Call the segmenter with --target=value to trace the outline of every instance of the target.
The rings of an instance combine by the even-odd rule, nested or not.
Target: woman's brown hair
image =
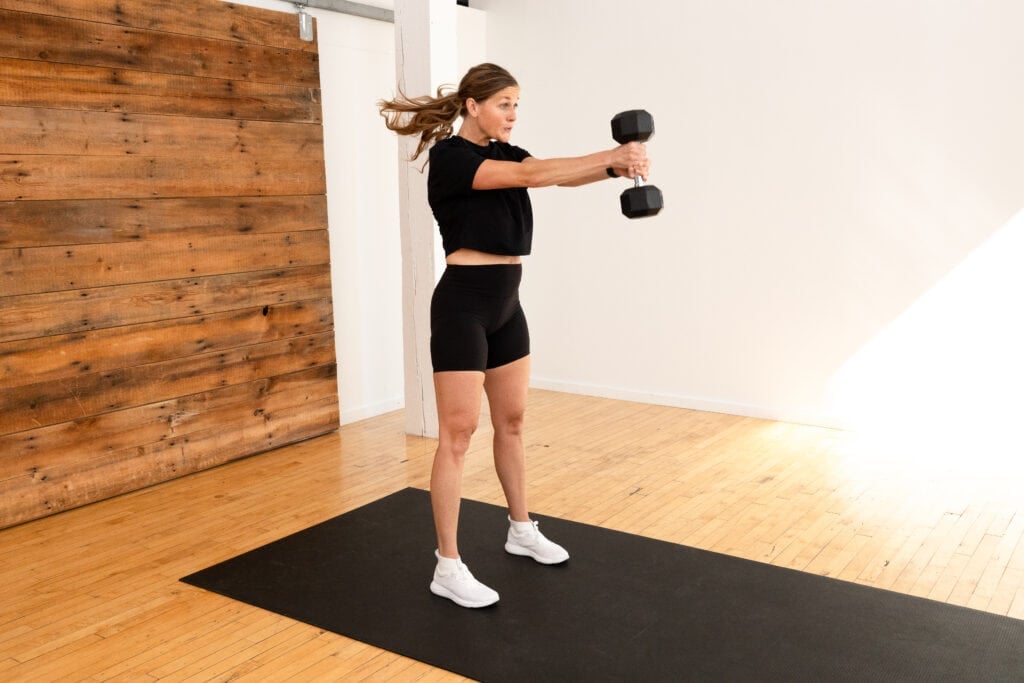
[[[495,64],[483,63],[469,69],[462,79],[456,91],[452,91],[450,86],[440,86],[435,97],[425,96],[410,98],[401,93],[393,100],[382,100],[377,103],[381,115],[385,120],[387,128],[402,135],[420,135],[420,140],[411,160],[415,160],[434,142],[451,136],[453,125],[457,118],[467,114],[465,103],[468,98],[481,102],[507,87],[519,85],[507,70]]]

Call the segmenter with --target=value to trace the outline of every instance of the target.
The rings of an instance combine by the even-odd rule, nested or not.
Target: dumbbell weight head
[[[656,215],[663,206],[663,197],[661,192],[655,185],[640,185],[626,190],[620,195],[621,212],[630,219]]]
[[[633,141],[643,142],[649,139],[654,133],[654,125],[653,116],[645,110],[628,110],[614,116],[611,121],[612,135],[614,140],[620,144],[624,144]]]

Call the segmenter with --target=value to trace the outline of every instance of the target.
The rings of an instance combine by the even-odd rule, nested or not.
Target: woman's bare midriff
[[[514,256],[493,254],[464,248],[457,250],[446,257],[446,264],[451,265],[491,265],[518,264],[522,262],[520,256],[512,255]]]

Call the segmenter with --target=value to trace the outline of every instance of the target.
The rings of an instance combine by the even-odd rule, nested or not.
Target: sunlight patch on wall
[[[893,471],[920,472],[925,468],[955,476],[967,474],[1003,478],[1024,474],[1024,263],[1024,209],[845,363],[829,385],[832,413],[857,436],[856,456]]]

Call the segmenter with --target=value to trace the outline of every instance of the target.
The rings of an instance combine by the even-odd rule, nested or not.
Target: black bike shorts
[[[431,305],[431,357],[434,372],[462,370],[481,371],[502,366],[530,354],[529,334],[525,315],[519,301],[519,286],[522,275],[522,264],[471,266],[448,265],[433,294]]]

